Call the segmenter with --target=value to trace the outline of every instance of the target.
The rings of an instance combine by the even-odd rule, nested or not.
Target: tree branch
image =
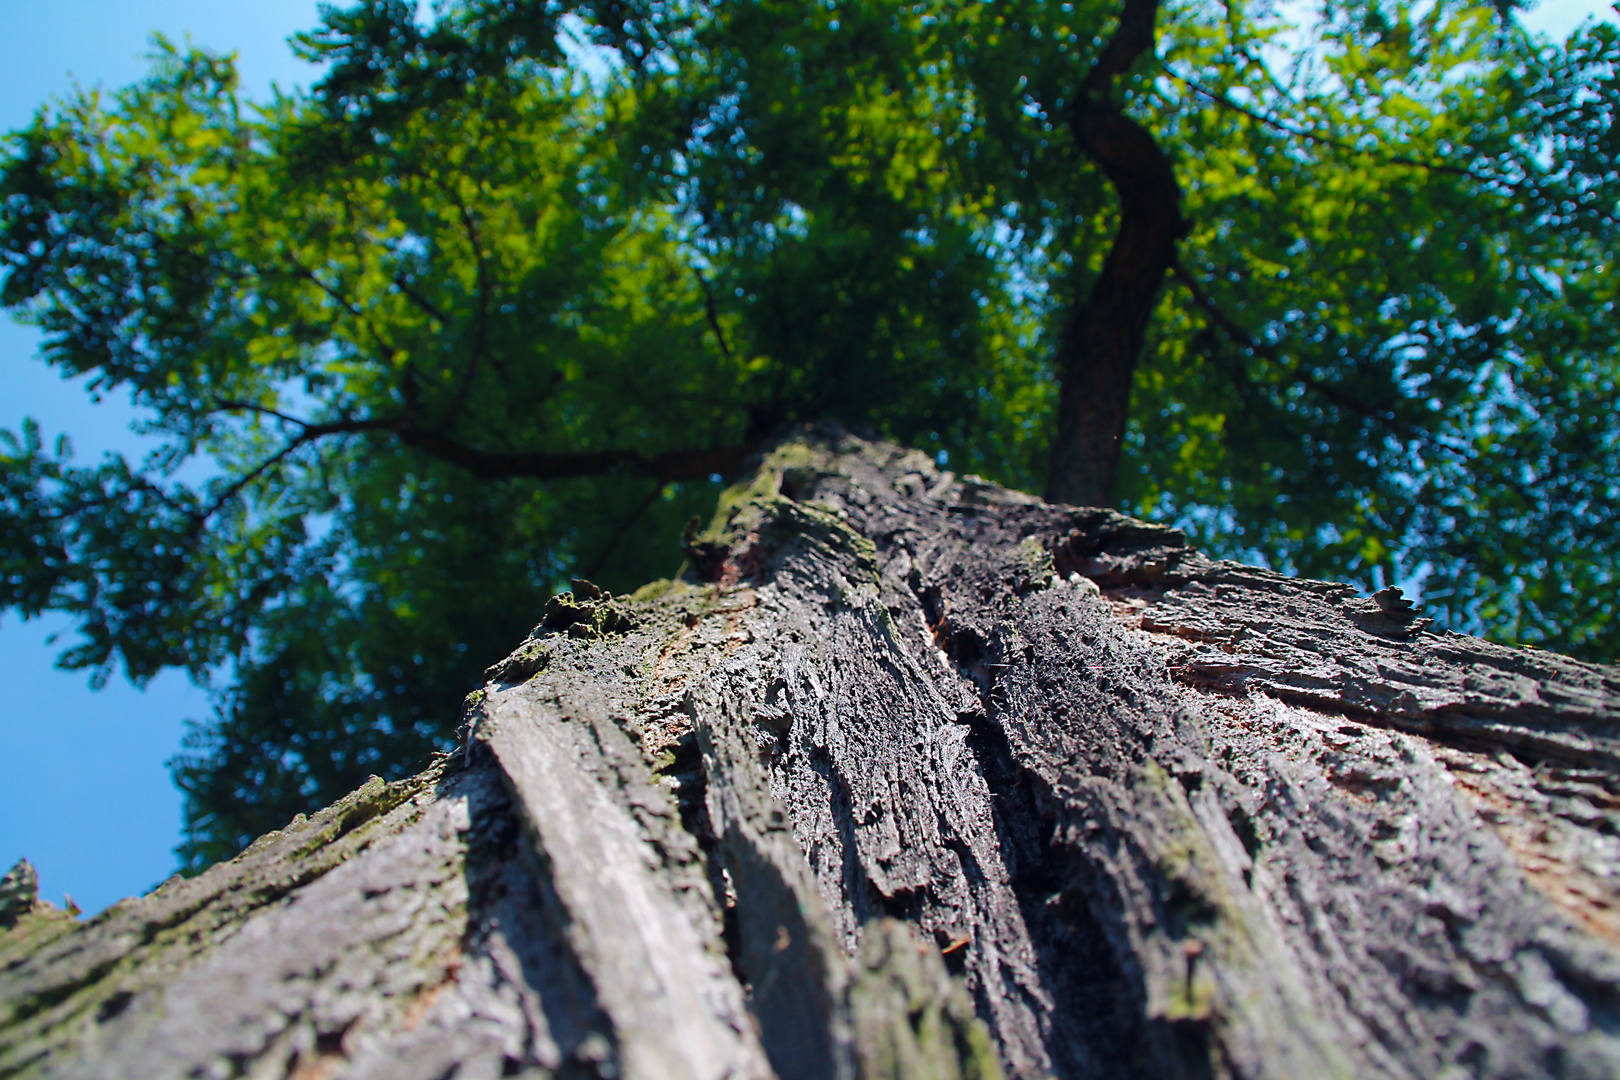
[[[269,416],[280,421],[306,429],[310,426],[308,422],[280,412],[272,408],[255,403],[234,399],[228,399],[216,402],[207,412],[231,412],[244,411]]]
[[[1500,178],[1482,175],[1464,167],[1406,157],[1401,155],[1382,154],[1363,149],[1336,137],[1318,134],[1295,127],[1281,120],[1241,105],[1225,94],[1210,90],[1195,81],[1180,74],[1166,63],[1165,70],[1170,76],[1196,93],[1209,99],[1222,107],[1238,113],[1261,124],[1314,144],[1332,147],[1349,153],[1365,155],[1381,162],[1469,178],[1483,184],[1498,185],[1510,192],[1518,192],[1522,186]]]
[[[447,194],[458,210],[475,261],[476,271],[477,306],[473,327],[473,338],[466,368],[447,410],[440,423],[441,428],[448,429],[462,409],[469,394],[486,346],[490,288],[487,264],[482,248],[476,219],[452,185],[446,185]]]
[[[353,317],[363,322],[367,321],[362,311],[356,307],[334,287],[328,285],[312,269],[305,267],[295,259],[289,259],[290,263],[301,276],[317,286],[324,293]]]
[[[352,420],[313,424],[263,406],[241,401],[225,401],[217,404],[216,411],[248,411],[269,416],[297,426],[300,430],[283,448],[253,468],[226,487],[206,509],[193,512],[190,534],[195,535],[215,513],[256,479],[283,461],[300,447],[330,435],[389,429],[398,422],[392,420],[378,419]]]
[[[1113,78],[1127,72],[1141,54],[1153,48],[1158,0],[1125,0],[1115,33],[1091,69],[1081,87],[1081,98],[1105,96],[1111,91]]]
[[[391,433],[403,444],[465,470],[482,479],[524,478],[542,480],[572,479],[623,470],[643,473],[663,483],[735,473],[758,446],[748,440],[731,446],[674,449],[653,453],[630,449],[612,449],[596,451],[490,451],[468,446],[448,437],[441,428],[424,428],[411,423],[407,416],[341,420],[314,424],[249,402],[225,401],[215,407],[221,411],[249,411],[266,414],[301,428],[288,450],[312,441],[334,435],[379,432]],[[233,494],[267,466],[262,466],[233,486]]]
[[[569,479],[603,474],[620,469],[642,473],[665,483],[735,473],[757,447],[751,441],[735,445],[697,449],[684,448],[651,453],[625,449],[566,452],[525,451],[483,451],[460,444],[439,431],[406,426],[394,429],[401,442],[463,469],[482,479],[524,478],[542,480]]]
[[[1291,365],[1275,347],[1254,337],[1219,306],[1178,258],[1172,268],[1175,277],[1191,294],[1195,302],[1227,336],[1240,346],[1269,360],[1290,373],[1291,380],[1320,394],[1330,401],[1359,415],[1386,425],[1400,439],[1413,439],[1412,428],[1391,411],[1379,409],[1333,385],[1320,380],[1299,365]]]
[[[1076,505],[1106,505],[1111,502],[1136,365],[1144,343],[1147,324],[1186,224],[1180,213],[1180,190],[1172,165],[1149,131],[1125,114],[1111,96],[1115,77],[1128,71],[1144,52],[1152,51],[1158,0],[1126,0],[1114,35],[1087,76],[1070,112],[1069,125],[1077,144],[1103,171],[1121,204],[1120,223],[1103,266],[1087,298],[1075,306],[1060,335],[1056,359],[1061,384],[1046,498]]]
[[[287,256],[287,262],[296,272],[295,276],[309,280],[353,318],[372,335],[385,357],[391,360],[399,351],[386,335],[382,333],[368,315],[344,296],[340,290],[327,284],[310,268],[305,267],[295,257]]]
[[[711,330],[715,336],[722,354],[728,361],[734,358],[719,322],[717,310],[713,294],[708,281],[701,272],[694,267],[694,272],[703,292],[706,318]]]
[[[655,482],[654,486],[644,498],[638,502],[633,510],[598,548],[596,556],[590,565],[579,575],[589,580],[597,575],[628,532],[641,518],[663,492],[666,485],[662,482]]]
[[[295,451],[312,440],[306,429],[290,441],[279,451],[259,464],[225,488],[205,509],[195,511],[190,515],[191,523],[187,531],[188,538],[195,537],[206,524],[208,520],[251,483],[284,460]]]
[[[393,279],[395,285],[408,300],[421,311],[444,326],[449,326],[449,318],[428,300],[414,289],[407,281],[403,272],[398,272]]]

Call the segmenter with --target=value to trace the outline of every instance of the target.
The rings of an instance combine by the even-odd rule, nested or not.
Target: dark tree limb
[[[1317,377],[1301,362],[1293,363],[1273,344],[1258,339],[1224,309],[1184,264],[1177,258],[1172,268],[1177,281],[1182,284],[1215,326],[1239,347],[1270,362],[1285,372],[1290,381],[1305,388],[1335,406],[1378,425],[1392,438],[1410,444],[1422,442],[1464,460],[1474,456],[1468,447],[1433,433],[1425,433],[1391,409],[1377,406],[1335,384]]]
[[[295,453],[298,449],[316,439],[317,435],[307,429],[290,440],[282,447],[230,483],[204,507],[200,508],[191,515],[191,524],[188,531],[188,539],[193,539],[200,534],[209,520],[254,481],[270,472]]]
[[[705,448],[680,448],[650,453],[632,449],[613,449],[597,451],[503,451],[474,448],[450,437],[438,428],[424,428],[412,422],[410,416],[349,419],[318,423],[306,421],[254,403],[232,400],[215,403],[218,411],[245,411],[266,415],[299,428],[292,449],[326,437],[377,432],[391,434],[403,444],[458,467],[482,479],[515,479],[558,480],[601,475],[618,470],[642,473],[664,483],[701,478],[735,475],[747,457],[758,449],[749,443]]]
[[[406,425],[394,428],[394,433],[402,443],[462,469],[482,479],[524,478],[542,480],[556,480],[601,475],[618,470],[641,473],[664,483],[722,475],[735,475],[754,448],[745,444],[704,448],[681,448],[650,453],[632,449],[612,449],[597,451],[487,451],[466,446],[437,431]]]
[[[1499,178],[1477,173],[1462,166],[1367,150],[1335,137],[1303,129],[1238,103],[1225,94],[1214,91],[1166,66],[1170,76],[1197,94],[1230,111],[1237,113],[1262,125],[1307,142],[1370,158],[1383,163],[1458,176],[1495,186],[1509,192],[1517,192],[1522,186]]]
[[[438,323],[442,327],[448,327],[451,320],[430,301],[410,284],[403,273],[395,274],[394,282],[404,296],[424,314]]]
[[[1153,47],[1157,0],[1126,0],[1116,32],[1088,75],[1070,112],[1069,125],[1078,145],[1104,171],[1120,202],[1120,224],[1099,276],[1060,329],[1057,362],[1061,384],[1047,493],[1050,500],[1077,505],[1108,505],[1112,500],[1135,370],[1156,299],[1186,226],[1179,211],[1180,190],[1168,157],[1145,128],[1127,115],[1112,96],[1113,81]]]

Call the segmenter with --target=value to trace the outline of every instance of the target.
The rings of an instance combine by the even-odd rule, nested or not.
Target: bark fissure
[[[737,1077],[1607,1077],[1620,1067],[1620,671],[1432,632],[1402,600],[1205,559],[1172,529],[1038,500],[940,471],[929,458],[824,429],[781,444],[688,543],[687,576],[614,599],[579,581],[473,698],[468,748],[403,787],[377,783],[192,882],[173,882],[82,927],[39,908],[0,936],[0,1073],[30,1076],[191,1075]]]

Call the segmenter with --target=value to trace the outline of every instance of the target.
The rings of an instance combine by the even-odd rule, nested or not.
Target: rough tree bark
[[[1611,1077],[1620,1074],[1620,672],[1429,630],[1400,600],[1203,558],[1175,532],[1100,510],[1059,506],[937,470],[926,456],[824,430],[778,446],[689,547],[689,573],[617,599],[579,583],[471,700],[469,746],[408,781],[367,786],[193,880],[174,880],[83,925],[11,894],[0,950],[0,1075],[30,1077],[995,1077]]]

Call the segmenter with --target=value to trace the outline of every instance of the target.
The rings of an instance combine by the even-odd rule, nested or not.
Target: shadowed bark
[[[0,937],[0,1075],[31,1077],[996,1077],[1607,1077],[1620,1073],[1620,672],[1429,630],[1392,589],[1376,597],[1202,557],[1174,531],[1101,510],[1060,506],[937,470],[927,456],[822,430],[780,445],[688,543],[689,573],[616,599],[578,582],[470,701],[467,748],[392,786],[379,781],[191,881],[174,880],[83,925],[35,905]]]

